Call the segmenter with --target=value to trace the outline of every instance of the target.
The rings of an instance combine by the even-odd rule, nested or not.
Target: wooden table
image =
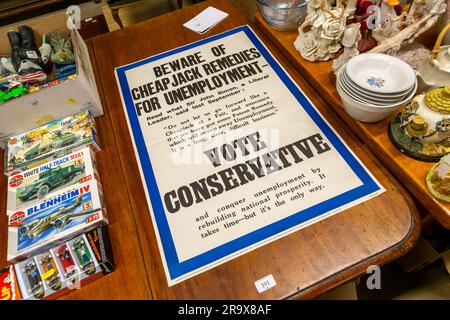
[[[269,48],[278,58],[326,117],[336,128],[350,146],[388,191],[382,195],[319,223],[283,238],[170,288],[167,284],[142,184],[114,75],[114,68],[224,31],[237,26],[249,23],[240,11],[225,0],[215,0],[170,13],[93,39],[94,57],[100,74],[99,87],[111,120],[128,191],[147,270],[148,277],[154,298],[176,298],[180,299],[203,298],[284,298],[311,297],[365,273],[367,266],[394,260],[411,249],[419,233],[419,219],[413,204],[403,188],[371,154],[347,133],[327,111],[325,103],[320,99],[302,77],[296,74],[270,43]],[[231,15],[205,35],[199,35],[181,26],[209,5],[216,7]],[[272,273],[278,285],[260,295],[256,290],[254,281]]]
[[[363,141],[380,160],[385,165],[389,168],[396,178],[402,182],[414,196],[445,228],[450,229],[450,204],[435,199],[429,192],[425,183],[426,174],[433,164],[412,159],[396,149],[389,139],[387,131],[390,118],[376,123],[364,123],[355,120],[348,115],[341,104],[340,99],[335,87],[331,69],[332,62],[310,62],[303,59],[293,44],[298,34],[298,30],[290,31],[278,31],[270,27],[258,13],[254,19],[257,26],[262,32],[282,53],[307,80],[310,84],[327,103],[328,108],[335,111],[341,118],[340,123],[346,123]]]
[[[198,299],[264,299],[311,298],[364,274],[368,266],[375,264],[383,264],[396,259],[410,250],[418,238],[420,230],[420,220],[413,202],[405,190],[372,154],[329,113],[325,103],[298,73],[293,69],[272,44],[266,42],[269,48],[355,153],[386,189],[385,193],[368,201],[239,257],[170,288],[167,284],[151,220],[114,74],[114,68],[224,31],[248,23],[245,17],[226,0],[215,0],[184,9],[107,34],[92,39],[88,44],[105,113],[98,121],[99,133],[103,143],[103,150],[98,157],[99,169],[103,184],[107,208],[111,219],[110,230],[117,268],[115,272],[63,297],[67,299],[75,298]],[[182,24],[210,5],[230,13],[229,17],[205,35],[201,36],[184,28]],[[271,273],[277,282],[277,286],[259,295],[253,282]],[[2,177],[0,185],[1,202],[0,209],[5,211],[6,191],[6,179]],[[6,238],[4,231],[0,236],[1,266],[5,265]],[[6,230],[6,216],[0,216],[0,227]]]

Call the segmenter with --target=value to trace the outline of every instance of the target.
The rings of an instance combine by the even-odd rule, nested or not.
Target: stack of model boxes
[[[57,121],[17,136],[10,137],[7,142],[6,165],[6,173],[8,177],[7,212],[8,218],[8,237],[7,260],[14,264],[15,273],[10,269],[11,277],[16,278],[22,299],[32,299],[53,298],[91,279],[93,275],[112,272],[113,263],[107,227],[108,219],[104,208],[102,189],[99,179],[96,166],[95,152],[100,150],[97,139],[95,122],[90,113],[86,111]]]

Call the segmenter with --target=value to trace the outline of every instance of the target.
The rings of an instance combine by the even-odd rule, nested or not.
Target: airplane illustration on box
[[[66,207],[59,208],[53,213],[40,219],[34,220],[28,223],[23,223],[18,226],[20,236],[26,236],[30,239],[34,239],[44,232],[51,228],[55,228],[57,230],[61,229],[73,220],[81,217],[86,216],[94,212],[96,210],[89,210],[76,213],[73,213],[74,210],[79,207],[82,203],[82,195],[79,195],[76,201],[73,205]]]

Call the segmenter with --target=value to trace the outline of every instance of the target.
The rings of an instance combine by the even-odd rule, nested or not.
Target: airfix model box
[[[14,267],[10,266],[0,270],[0,300],[20,300],[21,297],[17,282],[14,272]]]
[[[45,163],[37,167],[9,177],[8,182],[8,190],[7,207],[8,211],[13,211],[37,201],[45,197],[56,193],[70,186],[85,183],[92,180],[98,180],[98,174],[96,168],[96,164],[95,155],[89,146],[80,150],[67,155]]]
[[[62,156],[90,145],[94,151],[99,151],[99,146],[95,126],[95,122],[89,111],[85,111],[51,123],[28,132],[19,135],[13,136],[8,139],[7,145],[5,173],[9,176],[13,174],[37,167],[48,161]]]
[[[40,201],[16,211],[8,212],[8,250],[7,259],[11,262],[18,262],[24,259],[35,255],[46,250],[55,245],[56,242],[61,242],[97,227],[107,224],[106,210],[102,210],[102,204],[103,200],[101,186],[97,181],[92,181],[85,184],[73,186],[55,195],[47,196]]]
[[[19,263],[15,265],[17,279],[23,299],[30,300],[44,299],[49,300],[60,296],[74,289],[79,289],[87,283],[95,280],[113,271],[114,269],[114,263],[110,241],[107,227],[103,227],[94,229],[69,241],[60,244],[47,251]]]

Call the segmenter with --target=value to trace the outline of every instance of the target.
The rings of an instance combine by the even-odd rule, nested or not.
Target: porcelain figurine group
[[[347,18],[349,14],[341,1],[337,1],[336,6],[332,6],[332,1],[322,0],[308,0],[307,15],[304,22],[299,28],[299,35],[294,44],[297,49],[306,60],[313,61],[325,61],[334,57],[337,52],[341,49],[342,45],[341,41],[347,22]]]
[[[446,10],[447,0],[411,0],[407,1],[389,0],[307,0],[307,15],[304,21],[298,29],[299,33],[294,45],[304,59],[311,61],[326,61],[335,58],[343,47],[343,54],[334,65],[335,74],[352,56],[366,51],[396,55],[417,67],[418,63],[417,58],[426,59],[429,53],[421,46],[412,48],[410,44],[418,37],[435,25],[440,15]]]

